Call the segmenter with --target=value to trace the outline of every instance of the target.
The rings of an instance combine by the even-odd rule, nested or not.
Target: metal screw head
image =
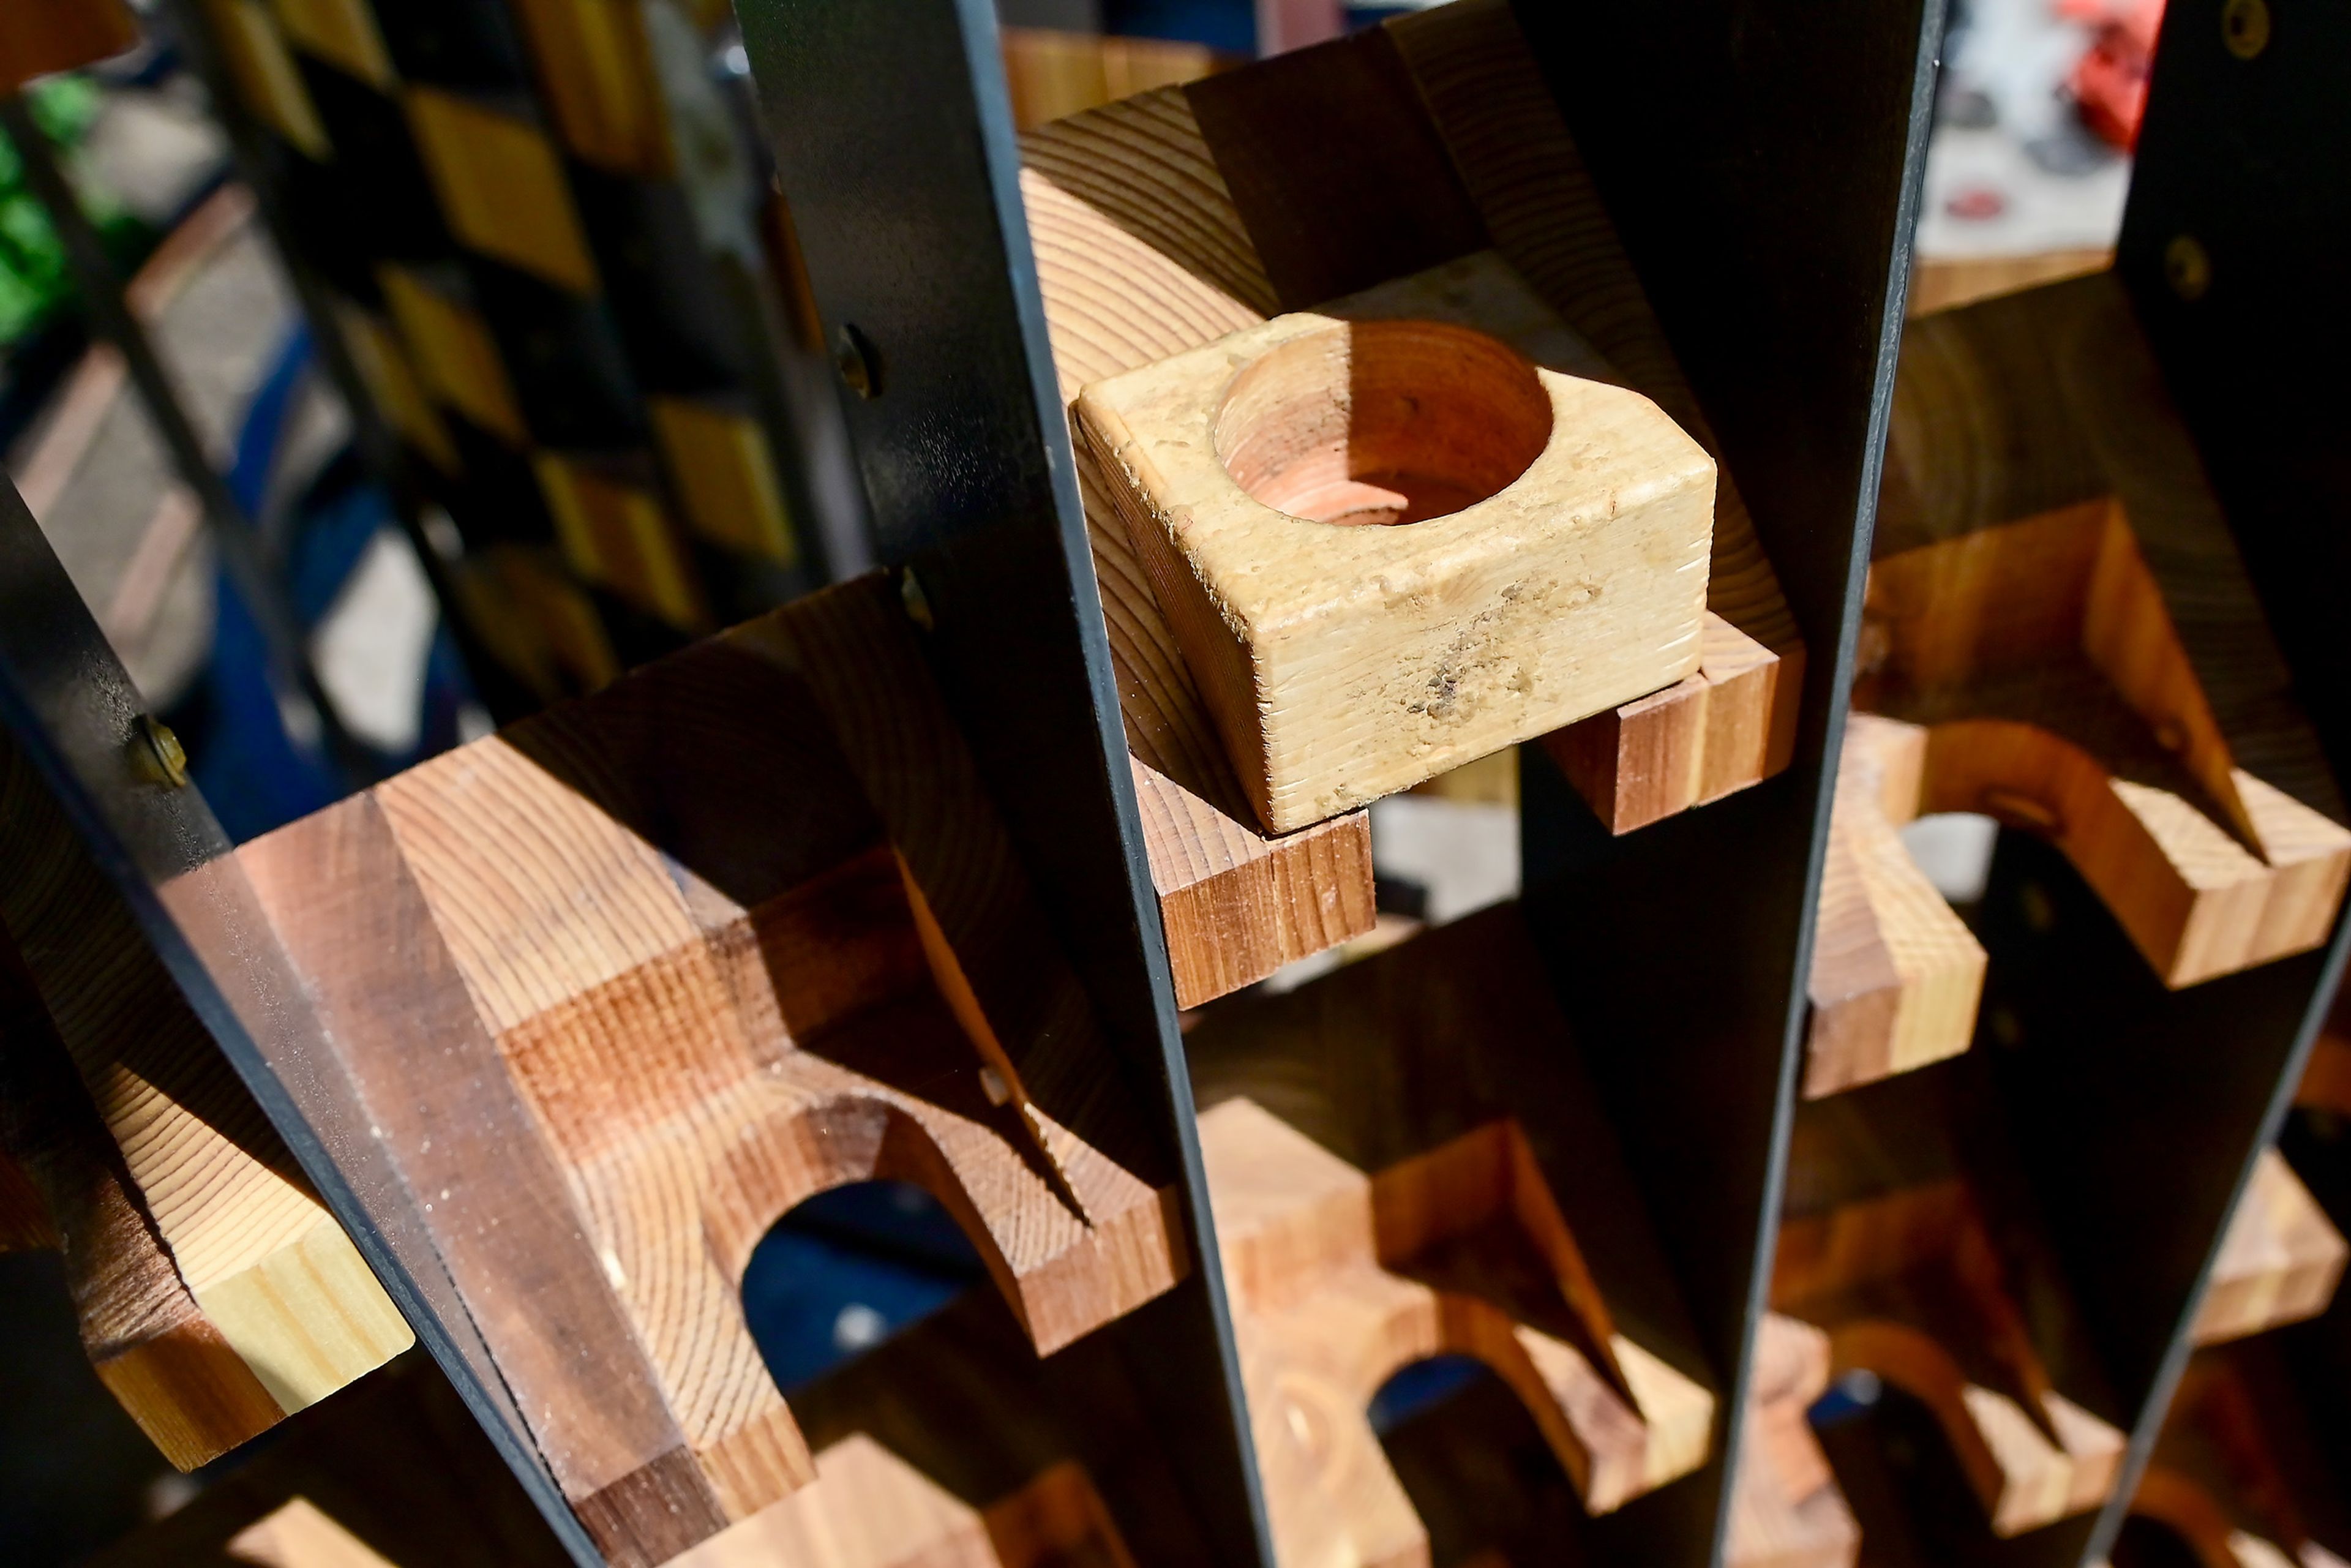
[[[2173,238],[2166,247],[2164,257],[2165,276],[2174,293],[2184,301],[2195,301],[2207,294],[2212,280],[2212,267],[2209,253],[2194,236],[2183,234]]]
[[[2223,9],[2221,23],[2223,40],[2231,54],[2241,59],[2250,60],[2262,53],[2271,38],[2272,19],[2266,0],[2229,0]]]
[[[899,589],[902,603],[908,616],[922,631],[928,632],[935,630],[934,616],[925,593],[912,569],[905,569],[899,573]]]
[[[190,781],[185,753],[172,730],[151,716],[140,715],[131,742],[131,767],[141,778],[169,789],[184,788]]]
[[[872,345],[859,329],[852,324],[844,324],[837,332],[834,357],[836,368],[843,382],[862,398],[870,400],[879,396],[882,391],[880,361]]]

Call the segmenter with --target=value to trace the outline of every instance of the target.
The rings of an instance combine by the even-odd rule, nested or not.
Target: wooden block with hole
[[[1022,189],[1061,395],[1391,277],[1491,249],[1593,350],[1587,373],[1623,379],[1705,444],[1712,439],[1516,23],[1499,0],[1467,0],[1256,69],[1156,90],[1041,127],[1024,138]],[[1191,1007],[1369,930],[1374,921],[1367,830],[1356,812],[1285,836],[1270,834],[1244,797],[1200,692],[1092,455],[1081,440],[1076,450],[1090,538],[1180,999]],[[1792,747],[1803,644],[1730,475],[1719,481],[1698,670],[1669,690],[1552,737],[1572,780],[1612,830],[1621,832],[1748,786],[1786,766]],[[1328,138],[1311,119],[1340,105],[1350,117],[1350,137]],[[1294,155],[1269,162],[1259,150],[1278,145]],[[1415,93],[1394,91],[1398,61]]]
[[[2087,1391],[2062,1388],[2011,1290],[2003,1259],[1967,1183],[1956,1178],[1891,1190],[1788,1217],[1782,1225],[1771,1292],[1773,1310],[1826,1332],[1833,1376],[1863,1369],[1921,1402],[1932,1414],[1995,1534],[2006,1538],[2097,1508],[2111,1490],[2122,1459],[2126,1435],[2086,1406]]]
[[[1714,462],[1646,398],[1557,369],[1565,356],[1532,358],[1490,331],[1451,320],[1341,306],[1290,315],[1081,390],[1077,417],[1255,811],[1273,832],[1292,831],[1683,679],[1697,669],[1713,514]],[[1475,280],[1421,277],[1413,294],[1470,293]]]
[[[1860,1530],[1809,1423],[1808,1409],[1828,1390],[1832,1354],[1826,1333],[1809,1323],[1767,1312],[1759,1326],[1739,1469],[1731,1492],[1724,1561],[1731,1568],[1855,1568],[1861,1549]]]
[[[1255,998],[1210,1013],[1187,1036],[1212,1201],[1280,1562],[1410,1563],[1427,1550],[1426,1531],[1382,1455],[1366,1414],[1371,1396],[1398,1370],[1430,1356],[1458,1353],[1483,1360],[1520,1399],[1585,1511],[1608,1512],[1700,1467],[1710,1450],[1717,1406],[1689,1345],[1677,1301],[1517,908],[1502,905],[1435,930],[1280,997]],[[1552,1124],[1539,1145],[1512,1113],[1514,1106],[1539,1095]]]
[[[2330,930],[2351,872],[2346,809],[2305,719],[2220,509],[2116,282],[2100,274],[1911,322],[1897,378],[1887,469],[1864,622],[1855,706],[1925,728],[1920,811],[1978,811],[2055,841],[2168,986],[2184,986],[2318,946]]]
[[[1905,849],[1897,829],[1919,814],[1928,736],[1920,727],[1864,713],[1849,718],[1835,789],[1808,993],[1810,1002],[1803,1092],[1809,1098],[1828,1094],[1962,1053],[1972,1039],[1986,964],[1985,952]]]
[[[2198,1313],[2192,1338],[2198,1345],[2212,1345],[2318,1316],[2332,1301],[2351,1250],[2282,1155],[2273,1147],[2261,1153],[2252,1179],[2232,1215]]]
[[[1186,1270],[1167,1154],[1144,1134],[1123,1069],[1050,936],[928,674],[895,587],[879,576],[842,585],[627,676],[600,694],[453,752],[242,849],[239,858],[393,1155],[555,1481],[614,1561],[660,1563],[812,1479],[810,1448],[745,1329],[737,1285],[752,1248],[791,1207],[830,1187],[873,1177],[912,1180],[938,1197],[970,1238],[1035,1353],[1052,1353],[1166,1290]]]
[[[28,764],[0,738],[0,1141],[16,1240],[60,1248],[85,1347],[104,1385],[171,1463],[193,1469],[356,1380],[412,1343],[413,1334],[348,1237],[319,1200]]]

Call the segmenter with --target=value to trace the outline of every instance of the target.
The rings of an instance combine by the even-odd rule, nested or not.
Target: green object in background
[[[62,247],[44,210],[23,184],[21,165],[13,143],[0,134],[0,350],[15,344],[47,319],[73,291]],[[33,119],[59,148],[71,149],[85,136],[102,107],[100,88],[84,77],[68,74],[41,80],[27,91]],[[110,202],[84,189],[84,204],[102,230],[115,225],[121,216]]]

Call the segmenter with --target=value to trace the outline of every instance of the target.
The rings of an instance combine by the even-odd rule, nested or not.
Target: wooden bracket
[[[2008,1537],[2099,1506],[2113,1487],[2126,1444],[2126,1435],[2059,1391],[2009,1290],[1999,1253],[1965,1184],[1952,1180],[1903,1189],[1783,1221],[1772,1286],[1773,1308],[1826,1331],[1834,1375],[1864,1368],[1918,1400],[1933,1413],[1997,1534]]]
[[[2276,1148],[2262,1150],[2252,1180],[2232,1216],[2198,1314],[2192,1338],[2199,1347],[2216,1344],[2321,1315],[2331,1304],[2351,1249]]]
[[[1715,1413],[1667,1275],[1518,909],[1507,904],[1437,928],[1288,993],[1213,1009],[1188,1036],[1206,1164],[1280,1559],[1314,1563],[1343,1550],[1364,1562],[1410,1561],[1426,1537],[1368,1424],[1371,1396],[1405,1364],[1458,1353],[1482,1359],[1517,1396],[1587,1511],[1607,1511],[1699,1466],[1708,1453]],[[1511,1115],[1531,1096],[1546,1105],[1546,1142],[1539,1145]]]
[[[1301,309],[1482,250],[1496,251],[1625,383],[1647,395],[1703,445],[1712,439],[1507,5],[1468,0],[1249,69],[1142,95],[1043,127],[1025,138],[1022,187],[1061,392],[1071,400],[1083,386]],[[1353,813],[1286,836],[1267,837],[1249,807],[1092,452],[1078,443],[1079,478],[1180,1002],[1192,1007],[1372,928],[1368,827]],[[1784,767],[1792,753],[1803,645],[1729,474],[1720,475],[1698,674],[1575,730],[1563,763],[1604,821],[1622,832],[1752,783]],[[1401,74],[1418,99],[1395,92]]]
[[[2314,947],[2325,940],[2351,873],[2346,816],[2209,486],[2116,283],[2103,275],[2044,287],[1911,323],[1897,379],[1894,430],[1865,619],[1855,706],[1928,729],[1918,810],[1981,812],[2053,839],[2168,986],[2181,987]]]
[[[1811,1005],[1803,1093],[1813,1099],[1959,1054],[1971,1042],[1986,964],[1985,952],[1907,852],[1897,829],[1918,816],[1928,739],[1921,727],[1862,713],[1848,718],[1835,789],[1808,993]]]
[[[2161,1525],[2187,1544],[2198,1563],[2215,1568],[2345,1568],[2344,1552],[2351,1552],[2351,1524],[2338,1490],[2314,1448],[2296,1396],[2309,1396],[2274,1358],[2233,1352],[2197,1355],[2183,1376],[2131,1508],[2132,1514]]]
[[[1725,1562],[1731,1568],[1855,1568],[1862,1541],[1857,1524],[1808,1420],[1809,1408],[1825,1393],[1832,1377],[1829,1337],[1815,1326],[1776,1313],[1766,1313],[1759,1326],[1739,1469],[1731,1495]]]
[[[107,1387],[172,1464],[193,1469],[357,1379],[413,1343],[411,1331],[335,1219],[325,1208],[26,761],[0,738],[0,1095],[1,1205],[20,1241],[60,1245],[85,1346]]]
[[[743,1324],[737,1283],[753,1247],[784,1212],[828,1187],[877,1176],[914,1181],[941,1200],[969,1236],[1038,1352],[1052,1351],[1169,1288],[1187,1268],[1165,1153],[1141,1133],[1114,1052],[1051,937],[928,672],[895,587],[878,574],[827,591],[247,845],[239,857],[371,1113],[555,1479],[611,1558],[658,1563],[810,1479],[809,1448]]]

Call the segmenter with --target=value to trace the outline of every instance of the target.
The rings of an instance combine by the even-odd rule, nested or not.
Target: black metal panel
[[[525,1428],[421,1224],[421,1209],[369,1131],[370,1118],[339,1064],[225,838],[196,789],[157,784],[139,765],[143,704],[12,486],[0,479],[0,721],[31,761],[241,1079],[424,1343],[481,1420],[566,1546],[584,1564],[600,1561],[536,1454],[512,1437]]]
[[[2218,495],[2335,776],[2351,779],[2351,644],[2341,636],[2343,585],[2351,580],[2351,395],[2336,371],[2351,344],[2351,298],[2343,287],[2343,256],[2351,234],[2351,126],[2342,90],[2351,73],[2351,10],[2319,0],[2173,0],[2164,22],[2116,265]],[[2178,1168],[2152,1172],[2154,1180],[2201,1189],[2175,1218],[2171,1247],[2149,1238],[2168,1285],[2199,1242],[2188,1301],[2199,1292],[2220,1238],[2211,1207],[2233,1207],[2260,1150],[2275,1138],[2343,965],[2351,929],[2340,927],[2323,964],[2314,956],[2197,989],[2166,1013],[2164,1031],[2203,1029],[2202,1056],[2173,1083],[2159,1060],[2140,1061],[2144,1157]],[[2110,1549],[2190,1348],[2183,1318],[2154,1356],[2145,1412],[2119,1486],[2089,1544],[2093,1558]]]
[[[1557,978],[1583,1038],[1604,1042],[1592,1061],[1719,1375],[1726,1449],[1737,1439],[1752,1328],[1762,1308],[1783,1173],[1833,768],[1840,740],[1902,319],[1943,11],[1940,0],[1890,5],[1733,0],[1662,6],[1576,3],[1514,6],[1745,497],[1808,646],[1803,708],[1792,767],[1750,792],[1611,841],[1543,758],[1526,752],[1524,841],[1529,898],[1545,925]],[[1707,1472],[1713,1507],[1650,1500],[1605,1522],[1623,1561],[1698,1562],[1719,1556],[1727,1464]]]
[[[1123,1341],[1219,1562],[1270,1560],[1196,1138],[1174,999],[1080,503],[1017,177],[1018,163],[994,15],[987,0],[747,0],[737,6],[783,191],[789,195],[817,303],[869,394],[847,399],[847,422],[867,490],[875,556],[906,570],[932,625],[933,664],[1030,874],[1094,1001],[1136,1103],[1151,1106],[1167,1174],[1182,1176],[1195,1268],[1172,1301],[1106,1332]]]

